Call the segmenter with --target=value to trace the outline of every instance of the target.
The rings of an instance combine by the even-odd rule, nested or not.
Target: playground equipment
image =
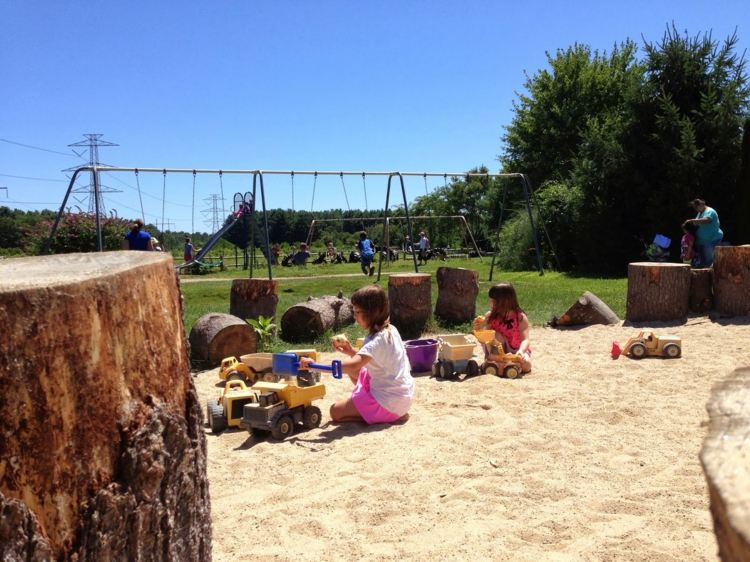
[[[212,433],[218,433],[224,430],[228,427],[239,427],[242,418],[244,405],[258,401],[254,391],[246,386],[244,382],[240,380],[229,380],[225,386],[222,395],[216,400],[208,400],[206,408],[207,419]]]
[[[679,358],[681,355],[681,338],[671,335],[665,335],[659,336],[650,330],[642,330],[637,335],[628,339],[625,345],[622,349],[622,353],[636,359],[640,359],[647,356],[656,356],[668,358]]]
[[[460,374],[464,373],[470,376],[475,376],[480,374],[480,364],[474,354],[475,343],[470,336],[462,334],[455,334],[451,335],[438,335],[437,339],[439,343],[438,360],[433,366],[432,372],[437,378],[450,379],[456,378]]]
[[[477,339],[483,346],[485,354],[485,361],[480,369],[486,374],[498,376],[503,376],[512,379],[517,377],[522,373],[521,358],[520,354],[515,354],[505,353],[503,345],[496,339],[494,330],[478,330],[473,332]]]

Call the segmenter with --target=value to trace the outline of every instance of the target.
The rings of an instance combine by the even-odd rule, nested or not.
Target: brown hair
[[[706,201],[700,198],[696,198],[692,200],[690,204],[695,207],[696,206],[702,205],[706,205]]]
[[[351,299],[352,305],[359,307],[362,311],[366,319],[371,334],[377,333],[385,328],[389,325],[389,302],[388,297],[383,288],[375,284],[370,284],[359,289],[352,295]]]
[[[511,283],[500,283],[491,287],[489,291],[489,298],[494,300],[493,307],[490,313],[490,319],[497,319],[504,320],[508,313],[516,311],[523,312],[519,305],[515,289]]]

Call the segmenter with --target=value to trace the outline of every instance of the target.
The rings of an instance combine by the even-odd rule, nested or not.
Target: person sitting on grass
[[[292,259],[292,264],[300,266],[306,266],[307,259],[309,259],[311,255],[309,251],[306,243],[301,243],[299,251],[297,251]]]
[[[355,319],[359,326],[369,331],[360,350],[355,351],[350,342],[345,339],[332,339],[335,349],[349,357],[342,361],[342,369],[356,386],[350,397],[336,402],[330,408],[331,419],[335,422],[363,421],[369,424],[391,423],[406,417],[413,401],[415,386],[404,344],[397,329],[389,323],[389,301],[386,293],[380,285],[372,284],[358,289],[351,297]],[[300,362],[304,367],[313,361],[308,358],[301,358]]]

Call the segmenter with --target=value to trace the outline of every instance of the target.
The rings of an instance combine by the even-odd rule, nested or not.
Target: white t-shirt
[[[404,345],[398,330],[393,326],[389,326],[375,334],[368,335],[357,354],[371,358],[366,367],[371,377],[370,388],[372,395],[381,406],[396,415],[403,415],[407,413],[411,405],[414,394],[415,386],[410,371],[410,366]]]

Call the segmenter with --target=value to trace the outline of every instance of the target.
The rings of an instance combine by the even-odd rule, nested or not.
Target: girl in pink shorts
[[[351,298],[355,321],[369,332],[361,348],[356,352],[348,341],[334,341],[334,348],[350,357],[342,361],[342,368],[356,385],[350,398],[338,401],[331,406],[330,415],[334,422],[353,421],[364,421],[369,424],[390,423],[405,417],[412,403],[415,387],[404,345],[398,330],[389,323],[389,306],[387,294],[379,285],[368,285],[355,292]]]

